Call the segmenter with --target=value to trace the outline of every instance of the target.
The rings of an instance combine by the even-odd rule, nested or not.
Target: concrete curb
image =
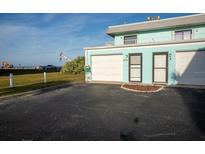
[[[124,82],[120,82],[108,81],[86,81],[86,83],[91,84],[99,84],[112,85],[120,85]]]
[[[72,82],[70,83],[66,83],[58,85],[52,86],[47,87],[34,90],[24,92],[10,95],[2,96],[0,96],[0,100],[4,100],[9,99],[16,97],[31,95],[32,97],[32,95],[36,95],[42,93],[54,90],[60,88],[65,88],[69,86],[71,86],[75,84],[83,84],[79,82]]]
[[[144,91],[131,89],[123,87],[124,85],[123,83],[121,86],[122,89],[129,91],[143,93],[153,93],[158,92],[164,89],[164,86],[162,86],[158,89],[154,91]]]

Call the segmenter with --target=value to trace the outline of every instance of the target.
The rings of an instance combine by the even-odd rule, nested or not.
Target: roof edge
[[[181,26],[190,25],[205,24],[205,21],[203,22],[199,20],[199,21],[197,24],[197,21],[193,21],[193,17],[197,17],[199,19],[200,17],[204,18],[205,14],[201,13],[200,14],[196,14],[185,16],[181,16],[177,17],[167,18],[159,20],[149,21],[138,22],[127,24],[116,25],[112,26],[108,26],[108,28],[106,32],[106,34],[112,36],[112,38],[115,34],[122,33],[126,33],[136,31],[143,31],[152,30],[161,29],[163,26],[161,28],[159,25],[161,21],[162,26],[164,24],[164,28],[180,27]],[[175,25],[177,21],[177,19],[179,23],[179,19],[184,19],[183,21],[191,20],[189,22],[181,23],[177,25]],[[147,25],[149,25],[152,24],[153,26],[153,28],[151,28],[148,26],[147,28],[143,28]],[[136,27],[136,30],[132,28],[135,27]],[[171,24],[172,22],[173,20],[173,24]],[[144,26],[142,29],[142,25]],[[158,26],[155,25],[157,24]],[[124,27],[124,31],[123,29]]]
[[[159,20],[145,21],[132,23],[126,24],[122,24],[116,25],[108,26],[108,28],[123,27],[123,26],[136,25],[140,24],[151,23],[163,21],[170,20],[179,19],[191,17],[197,16],[204,15],[203,13],[198,13],[200,14],[195,14],[184,16],[173,17],[161,19]]]

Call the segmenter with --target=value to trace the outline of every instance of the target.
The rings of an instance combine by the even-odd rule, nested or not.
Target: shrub
[[[84,73],[85,58],[81,56],[78,57],[73,60],[66,63],[61,70],[62,73],[75,74],[79,74]]]

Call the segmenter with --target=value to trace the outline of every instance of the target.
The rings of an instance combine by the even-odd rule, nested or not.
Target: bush
[[[75,74],[79,74],[84,73],[85,58],[80,56],[71,61],[66,63],[61,70],[62,73]]]

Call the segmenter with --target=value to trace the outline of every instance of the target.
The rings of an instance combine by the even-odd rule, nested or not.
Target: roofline
[[[127,24],[116,25],[112,26],[108,26],[106,33],[107,34],[113,37],[115,34],[126,33],[137,31],[145,31],[161,29],[165,29],[175,27],[188,26],[192,25],[196,25],[205,24],[205,20],[202,20],[205,18],[205,14],[201,13],[200,14],[196,14],[184,16],[168,18],[163,19],[159,20],[148,21],[138,22]],[[197,17],[196,19],[193,17]],[[182,19],[184,20],[179,20]]]
[[[108,28],[123,27],[123,26],[136,25],[140,24],[151,23],[163,21],[177,19],[185,18],[189,17],[200,16],[198,15],[203,15],[203,13],[199,13],[201,14],[196,14],[184,16],[173,17],[161,19],[159,20],[154,20],[148,21],[138,22],[126,24],[122,24],[116,25],[108,26]]]

